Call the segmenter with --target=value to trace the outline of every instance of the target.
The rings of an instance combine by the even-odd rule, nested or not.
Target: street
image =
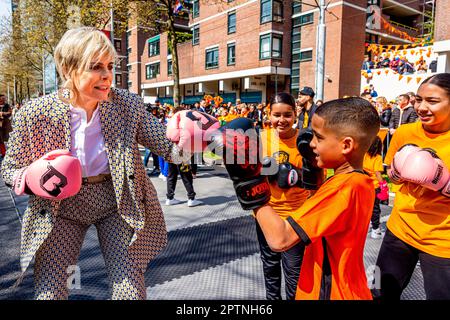
[[[224,168],[217,165],[213,167],[200,166],[194,185],[197,196],[205,204],[195,207],[187,208],[187,197],[182,181],[178,180],[175,197],[184,202],[173,206],[165,206],[166,183],[158,177],[151,178],[156,189],[165,215],[168,232],[168,246],[149,265],[146,275],[147,296],[149,300],[217,300],[265,300],[263,275],[255,229],[254,220],[250,213],[241,209],[236,199],[232,185]],[[19,213],[15,209],[8,190],[1,181],[0,195],[0,299],[33,299],[33,279],[32,268],[27,270],[23,282],[15,291],[10,288],[19,275],[20,217],[26,206],[26,197],[15,198]],[[104,300],[110,297],[105,266],[99,246],[95,228],[91,227],[88,232],[79,259],[80,283],[71,290],[69,299],[78,300]],[[418,265],[414,274],[402,297],[406,300],[419,300],[425,298],[423,290],[422,277]],[[373,240],[368,235],[364,257],[367,270],[376,260],[381,239]],[[382,224],[384,228],[391,207],[382,205]]]

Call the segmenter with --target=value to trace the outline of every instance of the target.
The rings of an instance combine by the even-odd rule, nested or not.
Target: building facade
[[[302,86],[315,87],[317,27],[319,19],[319,9],[314,0],[293,1],[281,0],[190,0],[190,15],[186,26],[192,35],[192,40],[178,45],[178,50],[181,102],[191,104],[201,99],[205,94],[222,96],[225,102],[239,99],[243,102],[267,102],[275,92],[285,91],[296,95]],[[425,21],[425,0],[330,0],[325,13],[326,33],[324,99],[328,100],[347,95],[358,95],[360,90],[360,71],[367,43],[390,44],[411,44],[411,39],[423,35],[420,25]],[[173,77],[171,73],[172,56],[167,44],[167,33],[158,34],[150,33],[137,27],[129,29],[128,44],[128,87],[143,97],[145,102],[152,103],[157,99],[161,102],[173,103]],[[370,23],[371,13],[374,6],[378,14],[378,23]]]

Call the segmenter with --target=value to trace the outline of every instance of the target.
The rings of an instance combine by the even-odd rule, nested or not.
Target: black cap
[[[300,95],[304,95],[309,96],[312,98],[314,98],[315,94],[314,90],[310,87],[305,86],[305,87],[302,88],[299,92]]]

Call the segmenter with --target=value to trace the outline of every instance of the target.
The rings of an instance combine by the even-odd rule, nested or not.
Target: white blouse
[[[110,173],[109,165],[104,140],[101,129],[100,117],[98,113],[98,106],[93,113],[92,117],[88,123],[87,120],[87,114],[84,109],[75,107],[70,104],[71,120],[71,153],[80,160],[82,168],[82,176],[85,177],[93,176]]]

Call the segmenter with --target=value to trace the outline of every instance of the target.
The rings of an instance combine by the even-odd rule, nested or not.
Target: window
[[[264,23],[271,21],[272,17],[272,1],[270,0],[262,0],[261,3],[261,9],[260,22],[261,24]]]
[[[127,54],[130,55],[132,51],[132,47],[129,47],[127,50]]]
[[[116,50],[117,51],[121,51],[121,48],[122,44],[121,40],[119,40],[115,39],[114,42],[114,46]]]
[[[293,19],[293,26],[296,27],[305,25],[310,24],[314,22],[314,13],[309,13]]]
[[[292,6],[292,14],[296,14],[301,12],[302,10],[302,3],[297,1],[293,1]]]
[[[148,55],[149,57],[159,55],[160,53],[160,42],[159,40],[160,39],[149,42],[148,47]]]
[[[193,0],[193,11],[192,15],[194,19],[195,18],[199,16],[200,5],[199,0]]]
[[[282,37],[281,35],[273,34],[272,37],[272,58],[281,58],[282,54]]]
[[[173,75],[172,74],[172,60],[168,60],[167,65],[168,65],[167,74],[169,76]]]
[[[261,4],[260,21],[261,24],[274,21],[277,22],[283,22],[283,2],[280,0],[261,0]]]
[[[128,89],[130,90],[132,86],[132,81],[128,81]]]
[[[283,3],[280,1],[273,0],[273,16],[272,20],[278,22],[283,22]]]
[[[206,50],[206,55],[205,68],[208,69],[214,68],[218,68],[219,64],[219,48],[217,47],[209,49]]]
[[[260,36],[260,59],[281,58],[282,56],[282,35],[274,34],[266,34]]]
[[[115,82],[116,86],[122,86],[122,75],[120,74],[116,74],[115,77]]]
[[[305,61],[311,61],[312,59],[312,50],[306,50],[308,51],[304,51],[300,52],[300,61],[304,62]]]
[[[156,78],[157,75],[160,74],[160,63],[158,62],[159,63],[155,63],[147,65],[146,66],[146,79],[152,79]]]
[[[193,27],[192,32],[192,44],[194,45],[198,45],[199,43],[199,39],[200,35],[199,30],[199,25],[197,25]]]
[[[228,14],[228,34],[235,33],[236,31],[236,12],[232,12]]]
[[[235,49],[236,48],[235,43],[231,43],[227,45],[227,65],[235,65],[236,52]]]

